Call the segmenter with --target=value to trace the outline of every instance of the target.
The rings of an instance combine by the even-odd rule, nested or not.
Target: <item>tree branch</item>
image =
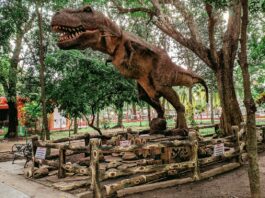
[[[102,133],[100,129],[101,128],[99,128],[95,126],[94,127],[95,114],[94,109],[95,108],[91,107],[92,115],[92,120],[90,123],[89,120],[85,114],[83,114],[86,119],[89,126],[95,130],[101,135],[102,135]]]
[[[115,0],[111,0],[111,1],[117,9],[118,9],[119,13],[123,14],[128,13],[140,12],[144,12],[150,15],[151,16],[155,15],[156,14],[153,10],[146,8],[142,7],[132,8],[125,8],[119,5]]]
[[[25,42],[29,48],[30,52],[31,53],[35,63],[36,65],[38,62],[38,60],[35,55],[33,51],[32,45],[30,43],[26,37],[24,38]]]
[[[204,46],[203,46],[202,42],[199,41],[199,37],[197,33],[195,32],[198,32],[196,27],[195,22],[190,22],[194,19],[192,19],[187,16],[186,16],[190,21],[189,23],[191,27],[194,36],[190,38],[186,38],[179,30],[175,29],[174,25],[171,24],[170,20],[167,15],[163,14],[160,7],[159,0],[152,0],[151,2],[155,9],[155,11],[145,8],[124,8],[117,4],[116,0],[112,0],[112,1],[119,11],[120,13],[139,12],[145,12],[149,14],[152,14],[152,22],[156,27],[179,43],[185,47],[186,47],[192,51],[202,59],[209,67],[213,69],[213,67],[212,63],[209,59],[208,53],[209,54],[210,53],[208,48]]]
[[[196,41],[200,43],[202,43],[201,39],[199,34],[198,27],[197,23],[195,22],[193,17],[191,13],[187,8],[182,1],[178,0],[174,0],[173,3],[174,7],[178,10],[183,17],[185,22],[187,25],[190,31],[191,37],[194,41]]]
[[[205,5],[205,9],[208,15],[208,30],[209,38],[210,50],[213,62],[216,68],[218,63],[219,62],[219,58],[217,54],[216,48],[215,33],[215,28],[216,20],[213,14],[213,6],[207,3]]]
[[[27,23],[25,25],[22,31],[23,31],[23,34],[26,34],[31,28],[34,21],[36,17],[36,15],[34,12],[31,16],[31,17]]]
[[[235,59],[238,47],[238,43],[240,34],[241,14],[241,5],[239,0],[235,0],[237,1],[232,1],[232,4],[229,9],[229,17],[228,22],[227,29],[224,35],[222,48],[224,52],[226,51],[229,53],[225,56],[230,57],[231,63],[228,64],[230,65],[234,65],[234,63],[233,63]]]

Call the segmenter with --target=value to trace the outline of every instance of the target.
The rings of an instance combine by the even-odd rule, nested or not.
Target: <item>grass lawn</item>
[[[124,122],[123,124],[125,128],[133,128],[131,129],[137,128],[137,130],[145,129],[148,128],[149,124],[148,121],[143,121],[141,122],[138,121],[134,122]],[[51,139],[53,140],[62,138],[67,137],[69,137],[69,131],[52,131],[51,134]],[[199,133],[203,136],[211,135],[215,133],[214,128],[209,128],[205,129],[201,129],[200,128]],[[95,129],[94,131],[93,129],[89,127],[87,128],[83,128],[78,130],[78,134],[87,133],[91,132],[95,133]],[[200,125],[211,124],[210,121],[211,120],[196,120],[196,125]],[[175,126],[175,122],[173,119],[169,119],[168,121],[167,119],[167,125],[169,128],[173,128]],[[257,119],[256,125],[265,125],[265,120],[263,119]],[[108,132],[110,129],[111,127],[115,126],[116,123],[112,123],[112,122],[108,124]],[[5,134],[0,134],[0,139],[3,139]],[[73,136],[73,132],[71,129],[70,134],[72,136]],[[106,130],[102,128],[101,129],[103,133]]]

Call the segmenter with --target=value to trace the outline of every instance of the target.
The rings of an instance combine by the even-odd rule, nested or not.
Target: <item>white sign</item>
[[[128,140],[123,140],[125,141],[120,141],[120,146],[123,147],[127,147],[131,146],[131,142]]]
[[[36,154],[35,153],[35,158],[40,159],[45,159],[46,155],[47,148],[43,147],[37,147]]]
[[[222,143],[214,145],[214,156],[220,156],[224,155],[224,145],[225,144]]]

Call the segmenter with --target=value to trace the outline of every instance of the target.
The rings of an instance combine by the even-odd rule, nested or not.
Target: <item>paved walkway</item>
[[[11,161],[5,162],[0,163],[0,197],[3,198],[76,198],[73,195],[66,193],[50,188],[38,183],[25,179],[23,175],[23,171],[22,167],[23,167],[25,161],[23,160],[17,160],[14,165],[10,164],[12,163]]]

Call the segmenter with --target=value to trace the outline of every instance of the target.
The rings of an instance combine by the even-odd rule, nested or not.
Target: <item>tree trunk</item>
[[[191,112],[192,110],[191,115],[191,119],[190,122],[191,120],[191,125],[197,124],[196,123],[194,119],[193,103],[192,92],[192,87],[189,87],[188,92],[189,102],[191,109],[192,107]]]
[[[15,101],[9,101],[8,104],[9,107],[8,112],[9,117],[8,128],[8,132],[5,136],[5,138],[13,138],[17,136],[18,117],[16,116],[18,116],[17,105]]]
[[[39,5],[37,5],[36,10],[38,19],[39,35],[39,59],[41,67],[40,68],[40,78],[41,94],[42,112],[42,119],[43,117],[42,124],[42,130],[41,134],[42,139],[50,140],[50,135],[48,125],[48,121],[46,107],[46,103],[45,84],[45,72],[44,55],[45,51],[44,53],[43,37],[42,22],[42,15],[40,11],[39,10]]]
[[[119,127],[122,127],[123,125],[123,107],[119,107],[118,109],[117,107],[118,118],[117,125],[115,126]]]
[[[74,134],[77,134],[78,132],[78,126],[77,117],[74,117]]]
[[[232,133],[232,125],[238,125],[238,127],[243,120],[242,116],[236,96],[235,91],[233,80],[233,67],[225,65],[221,65],[215,72],[216,80],[217,78],[218,91],[219,93],[222,110],[221,122],[221,126],[223,135],[228,135]],[[229,58],[227,57],[222,57],[225,58]]]
[[[211,119],[211,124],[214,124],[214,113],[213,108],[214,110],[213,104],[213,100],[214,94],[213,87],[210,91],[210,105]]]
[[[99,124],[100,126],[100,122],[99,115],[100,117],[99,112],[99,110],[96,115],[96,127],[99,128],[100,127]]]
[[[17,117],[18,112],[17,111],[17,103],[16,99],[17,95],[16,94],[17,76],[18,64],[20,60],[20,55],[22,47],[22,41],[25,34],[26,34],[31,28],[36,15],[32,14],[28,21],[23,25],[24,29],[16,30],[15,39],[15,48],[14,48],[12,57],[10,61],[10,67],[9,69],[8,84],[7,81],[3,87],[6,94],[9,107],[9,124],[8,133],[4,136],[8,138],[16,137],[17,135],[18,118]],[[22,6],[22,2],[20,0],[19,2],[20,6]],[[20,28],[22,27],[22,23],[19,27]]]
[[[149,125],[150,127],[151,119],[151,109],[149,104],[147,104],[148,118]]]
[[[132,108],[133,120],[136,120],[136,112],[137,112],[136,108],[136,104],[134,102],[132,105]]]
[[[16,90],[17,80],[17,72],[19,60],[19,58],[22,46],[22,40],[24,35],[23,31],[22,33],[17,33],[16,37],[14,53],[10,61],[9,77],[9,81],[8,90],[4,90],[7,94],[7,99],[9,107],[8,113],[9,113],[8,133],[4,136],[7,138],[13,138],[17,136],[18,116],[17,118],[18,113],[17,108],[17,94]]]
[[[248,0],[241,0],[243,12],[242,21],[240,45],[241,43],[241,51],[239,54],[239,61],[242,72],[243,77],[244,95],[244,103],[246,108],[247,116],[247,122],[246,126],[247,130],[247,149],[249,161],[249,165],[248,172],[250,186],[251,192],[251,197],[256,198],[261,198],[260,185],[260,177],[258,161],[257,148],[256,125],[255,115],[256,109],[255,103],[252,96],[251,92],[250,77],[248,69],[247,54],[247,36],[248,14]]]
[[[223,108],[222,121],[223,125],[222,126],[224,135],[231,133],[231,125],[239,125],[243,120],[237,100],[233,83],[233,75],[234,63],[237,53],[240,33],[241,19],[241,4],[239,0],[235,0],[228,4],[227,8],[229,15],[226,27],[221,29],[222,38],[222,42],[217,42],[215,37],[217,30],[222,26],[217,26],[219,22],[218,21],[213,7],[210,3],[206,3],[205,7],[208,17],[208,34],[209,38],[207,41],[207,46],[204,45],[198,30],[198,26],[188,6],[187,6],[182,2],[169,1],[183,18],[185,23],[189,29],[190,37],[186,37],[182,32],[181,29],[176,27],[175,24],[170,22],[171,15],[166,12],[170,10],[165,11],[158,0],[153,0],[151,2],[155,11],[147,9],[125,9],[113,0],[115,5],[121,13],[135,12],[142,11],[146,12],[151,16],[157,16],[152,18],[152,23],[159,29],[180,44],[190,50],[210,68],[214,70],[218,83],[218,89],[221,100],[222,110]]]
[[[189,103],[192,104],[193,104],[192,91],[192,87],[189,87]]]

